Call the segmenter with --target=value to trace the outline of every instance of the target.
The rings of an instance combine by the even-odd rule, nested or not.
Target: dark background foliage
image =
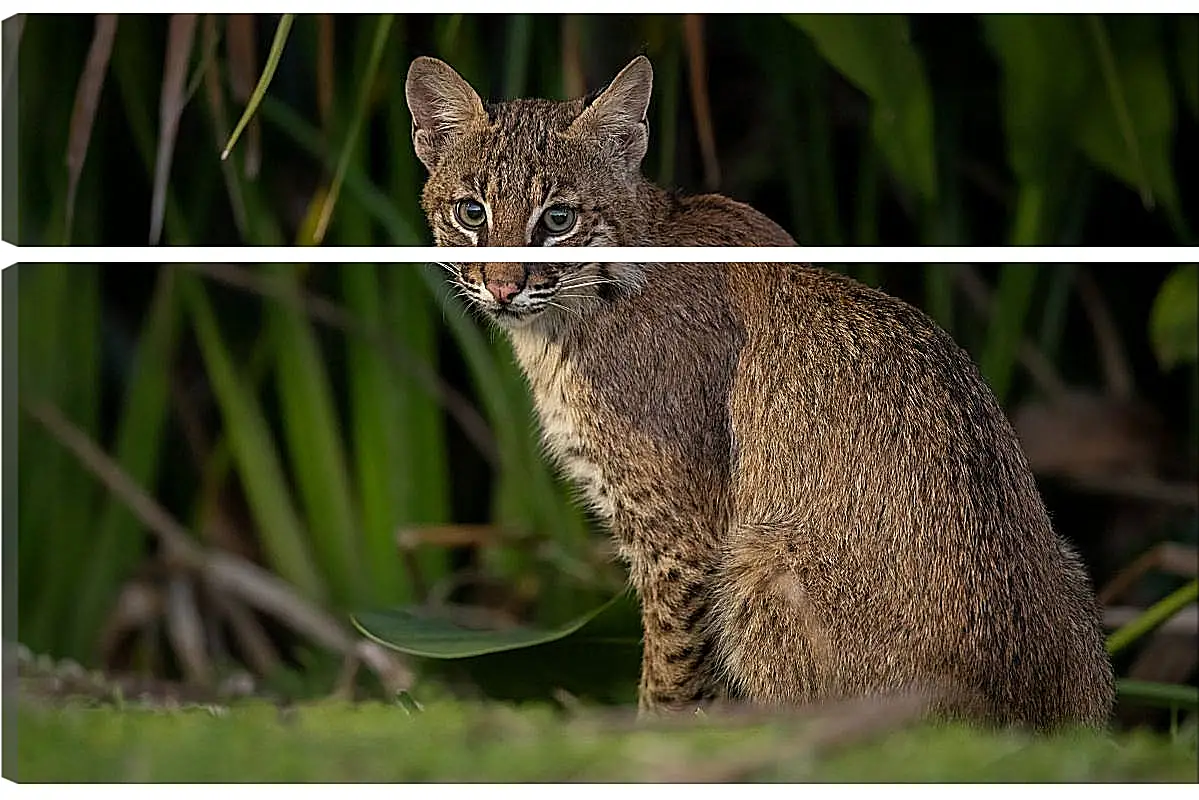
[[[20,241],[27,243],[129,244],[146,242],[157,175],[166,218],[166,242],[212,244],[310,241],[305,223],[325,199],[340,155],[350,149],[349,173],[378,192],[395,221],[333,227],[324,241],[347,244],[426,242],[427,235],[414,200],[423,172],[411,153],[402,81],[413,55],[434,54],[452,63],[488,99],[535,95],[561,98],[601,87],[637,52],[648,53],[656,70],[646,174],[664,185],[694,191],[716,188],[759,208],[811,245],[1187,244],[1195,242],[1197,158],[1189,142],[1199,139],[1199,16],[914,15],[910,16],[495,16],[300,17],[293,27],[261,111],[224,170],[217,158],[264,64],[276,17],[190,18],[123,16],[105,28],[86,16],[35,16],[9,23],[10,37],[20,30],[18,70]],[[71,136],[80,181],[69,238],[64,230],[69,179],[65,156]],[[333,218],[372,216],[361,199],[340,193]],[[231,187],[233,170],[247,186]]]

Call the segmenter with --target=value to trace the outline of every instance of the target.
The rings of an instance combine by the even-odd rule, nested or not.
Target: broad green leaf
[[[927,201],[936,200],[937,185],[931,93],[920,56],[911,42],[908,21],[904,15],[792,15],[788,18],[809,36],[823,56],[849,80],[861,89],[872,101],[872,132],[890,168],[900,180]]]
[[[599,607],[560,626],[549,629],[518,627],[502,630],[479,630],[466,628],[422,610],[411,608],[359,613],[352,616],[352,622],[365,636],[381,644],[409,655],[438,659],[461,659],[526,648],[561,640],[577,632],[617,602],[621,596],[617,595]]]
[[[1001,70],[1003,112],[1011,166],[1021,182],[1048,183],[1073,139],[1075,120],[1089,98],[1096,92],[1090,49],[1076,18],[1059,15],[984,15],[981,20],[986,41],[996,56]]]
[[[1170,369],[1179,364],[1193,362],[1199,359],[1199,264],[1177,266],[1162,286],[1154,303],[1150,319],[1150,335],[1156,356],[1163,369]]]

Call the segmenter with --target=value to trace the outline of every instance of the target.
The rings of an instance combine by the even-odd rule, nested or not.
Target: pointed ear
[[[623,158],[630,169],[638,168],[648,146],[648,122],[646,116],[651,96],[653,76],[652,64],[645,56],[637,56],[611,82],[608,86],[573,122],[567,132],[598,138],[603,148]]]
[[[446,63],[434,58],[421,56],[415,59],[410,66],[407,77],[405,93],[412,120],[412,138],[416,154],[429,170],[434,169],[448,143],[468,129],[486,121],[487,115],[479,96],[462,77]]]

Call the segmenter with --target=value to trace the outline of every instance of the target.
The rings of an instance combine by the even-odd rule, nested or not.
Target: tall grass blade
[[[308,318],[299,310],[299,304],[271,303],[267,307],[282,415],[282,425],[292,471],[306,515],[308,537],[334,602],[346,608],[365,599],[361,573],[360,530],[341,435],[341,427],[325,365],[326,360]],[[300,286],[296,268],[290,265],[268,265],[264,267],[290,294],[298,298]]]
[[[154,246],[160,239],[166,206],[167,187],[179,123],[184,105],[184,86],[197,18],[195,14],[174,14],[170,19],[159,110],[159,129],[151,207],[149,243]]]
[[[262,100],[278,66],[294,20],[295,14],[283,14],[277,27],[264,69],[244,111],[220,156],[222,160],[227,159],[232,149],[250,121]]]
[[[1009,397],[1018,354],[1040,271],[1040,266],[1029,264],[1009,264],[1002,267],[993,305],[991,318],[980,362],[980,367],[1000,402],[1006,403]]]
[[[153,490],[162,453],[163,433],[170,408],[169,394],[173,357],[181,325],[181,309],[175,289],[174,269],[160,267],[157,283],[146,321],[137,342],[137,349],[121,408],[113,453],[116,461],[128,476],[149,491]],[[109,496],[103,506],[87,559],[88,567],[77,589],[77,611],[70,625],[71,650],[87,654],[96,645],[102,619],[109,611],[122,582],[129,578],[143,551],[142,527],[120,499]]]
[[[253,95],[255,86],[254,75],[257,69],[256,38],[256,17],[250,14],[230,14],[226,21],[227,51],[229,77],[234,99],[239,103],[247,104]],[[251,118],[246,126],[247,140],[243,162],[245,176],[252,179],[257,176],[261,163],[261,139],[260,126],[256,118]]]
[[[228,122],[226,113],[224,96],[219,77],[218,70],[210,69],[204,72],[203,81],[210,112],[209,118],[212,126],[217,152],[219,152],[228,134]],[[244,195],[236,173],[234,164],[227,160],[220,160],[220,166],[234,222],[240,236],[244,240],[249,238],[249,224]],[[205,16],[202,34],[206,48],[214,46],[219,37],[216,17],[210,14]]]
[[[360,134],[361,128],[369,107],[372,90],[380,62],[383,55],[394,16],[386,14],[379,16],[365,74],[359,78],[361,82],[360,92],[339,158],[333,179],[321,205],[317,223],[312,235],[311,244],[319,244],[323,241]]]
[[[194,277],[180,275],[179,281],[213,390],[224,422],[235,464],[271,568],[311,600],[324,603],[328,596],[328,590],[309,548],[309,537],[294,508],[277,449],[261,407],[237,372],[229,349],[224,341],[202,283]]]
[[[387,361],[370,343],[358,337],[346,336],[346,350],[353,456],[362,512],[362,549],[366,576],[372,589],[371,604],[392,604],[414,601],[404,579],[395,540],[396,533],[401,523],[413,521],[414,492],[413,473],[424,468],[436,468],[425,455],[404,445],[411,422],[403,416],[400,396],[408,389],[401,377],[392,374]],[[348,264],[339,270],[347,307],[365,324],[376,330],[384,331],[383,320],[384,294],[378,266],[373,264]]]
[[[354,169],[352,165],[346,168],[344,184],[347,191],[353,193],[363,210],[381,224],[388,231],[390,242],[399,245],[412,244],[424,241],[424,236],[420,233],[424,228],[423,222],[405,215],[399,211],[393,198],[383,191],[361,170]],[[283,104],[272,102],[271,98],[265,98],[261,108],[264,117],[277,125],[287,136],[304,150],[330,164],[331,157],[326,146],[322,143],[320,133],[292,110]]]
[[[521,97],[527,94],[532,35],[532,17],[527,14],[515,14],[509,19],[507,24],[505,48],[503,90],[505,97]]]
[[[1154,631],[1185,607],[1199,600],[1199,580],[1193,580],[1152,606],[1138,617],[1112,633],[1107,639],[1107,649],[1110,655],[1115,655]]]
[[[72,649],[63,621],[72,616],[80,579],[89,567],[87,550],[94,524],[96,488],[93,480],[39,428],[23,419],[17,445],[20,450],[18,548],[23,583],[28,584],[21,622],[22,640],[49,653],[81,658],[83,653]],[[18,359],[19,384],[24,396],[54,404],[86,434],[95,437],[98,426],[100,371],[100,315],[98,271],[94,265],[29,264],[19,266]]]
[[[95,29],[85,65],[77,87],[70,123],[67,153],[68,186],[66,203],[65,244],[70,243],[78,185],[90,141],[95,117],[108,67],[117,26],[117,14],[96,14]]]
[[[713,192],[720,184],[720,170],[710,101],[707,88],[707,69],[703,27],[703,14],[685,14],[683,18],[684,39],[687,56],[691,101],[702,157],[705,187]]]

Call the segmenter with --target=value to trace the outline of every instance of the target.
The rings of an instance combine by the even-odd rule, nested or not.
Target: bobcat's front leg
[[[705,565],[670,560],[665,563],[650,567],[640,576],[634,575],[641,599],[644,646],[639,696],[639,711],[642,716],[658,712],[691,711],[726,696],[715,662],[716,651],[710,622],[712,570]]]

